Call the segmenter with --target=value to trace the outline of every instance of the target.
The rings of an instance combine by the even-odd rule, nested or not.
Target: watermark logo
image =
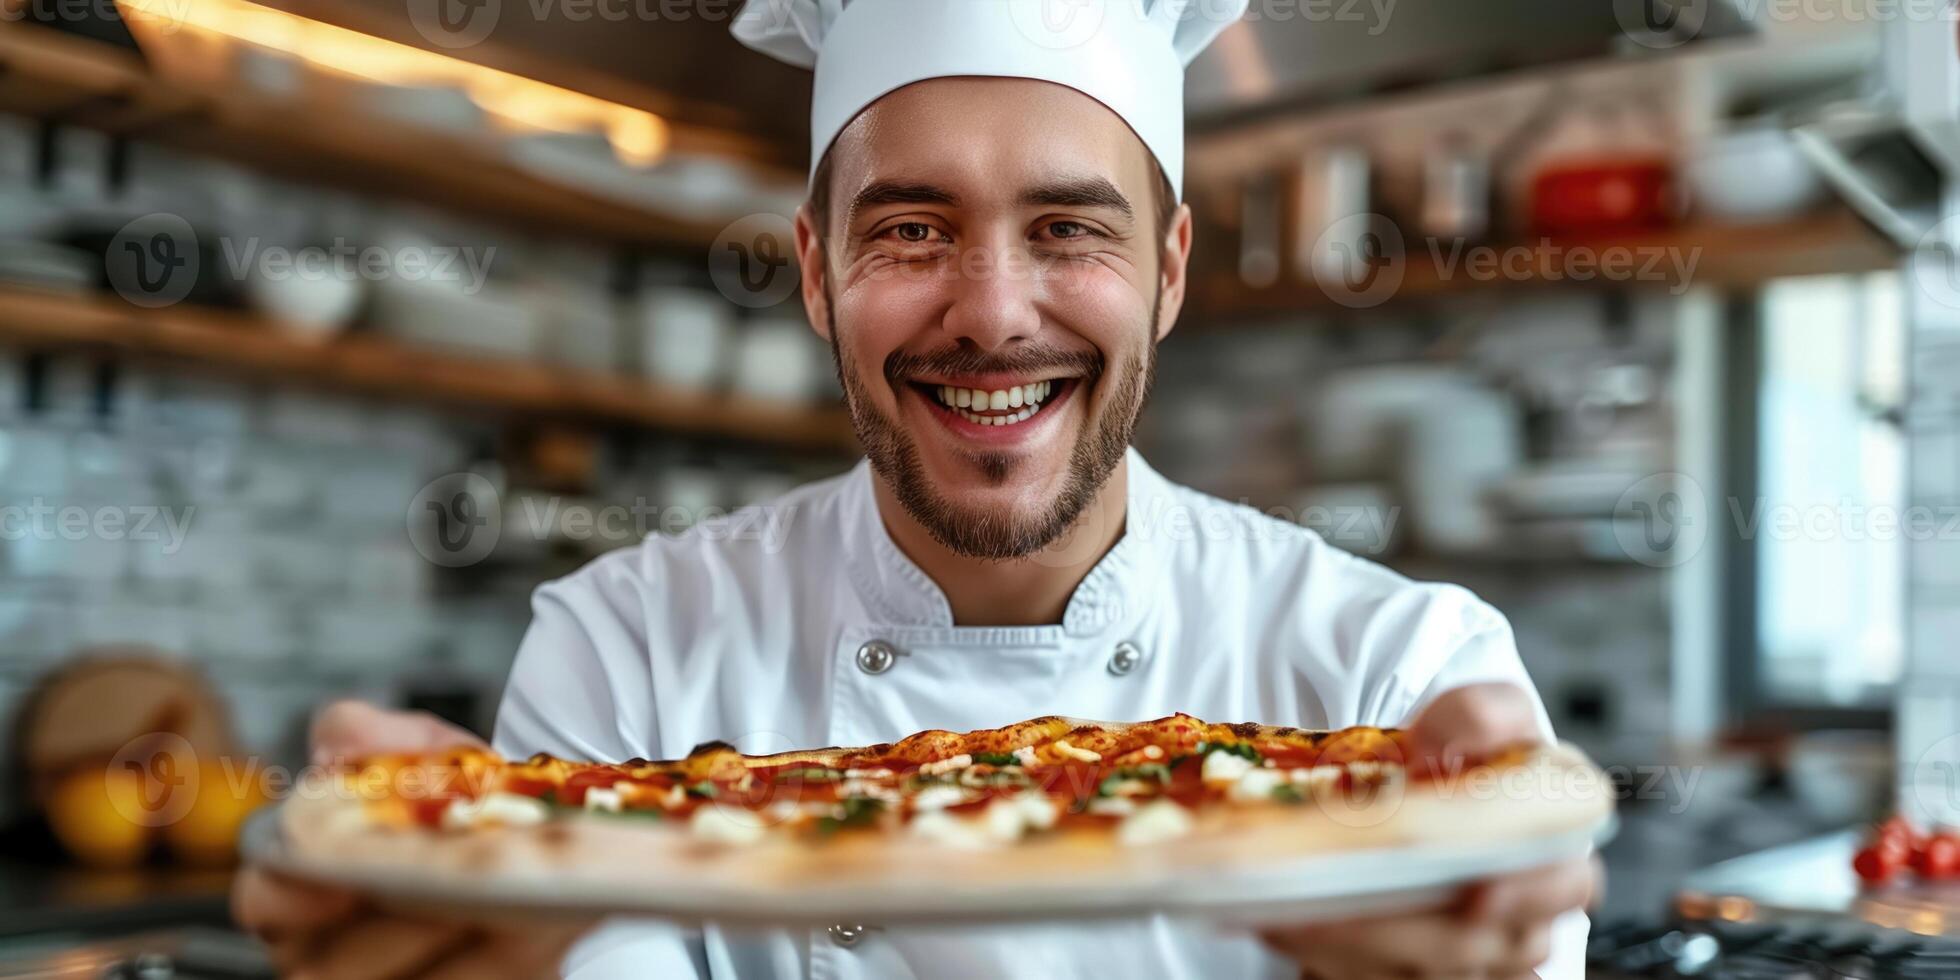
[[[160,212],[142,216],[127,223],[113,237],[104,256],[105,272],[114,291],[130,304],[151,309],[170,306],[182,301],[189,295],[201,271],[198,239],[191,225],[181,216]]]
[[[79,0],[80,3],[103,6],[121,12],[123,16],[140,18],[146,21],[156,30],[166,35],[173,34],[188,21],[189,9],[194,0],[112,0]],[[73,3],[78,0],[52,0],[57,5]]]
[[[1093,562],[1097,555],[1114,536],[1117,526],[1124,518],[1120,515],[1106,513],[1094,507],[1086,507],[1062,533],[1044,547],[1029,556],[1037,564],[1051,568],[1079,567]]]
[[[1052,49],[1071,49],[1084,44],[1101,29],[1107,0],[1007,0],[1011,22],[1024,37],[1039,46]]]
[[[411,23],[417,32],[431,44],[447,49],[460,49],[474,46],[483,42],[495,27],[501,14],[501,0],[406,0]]]
[[[408,534],[412,546],[428,561],[442,567],[455,568],[473,565],[486,559],[494,549],[502,533],[503,517],[500,496],[489,480],[477,473],[461,472],[443,475],[424,486],[411,501],[406,517]]]
[[[1666,50],[1685,44],[1699,36],[1706,25],[1712,0],[1613,0],[1614,15],[1623,34],[1638,45],[1657,50]]]
[[[1336,824],[1353,828],[1376,826],[1389,819],[1401,809],[1407,794],[1407,780],[1401,770],[1408,761],[1399,749],[1390,747],[1380,753],[1380,761],[1348,763],[1338,769],[1326,764],[1307,771],[1339,775],[1332,784],[1313,782],[1310,775],[1306,793],[1320,812]]]
[[[1312,250],[1313,272],[1322,289],[1330,299],[1343,306],[1358,309],[1378,306],[1394,296],[1403,283],[1407,267],[1405,242],[1398,227],[1384,216],[1373,214],[1353,214],[1330,223],[1317,238]]]
[[[1939,222],[1920,237],[1913,250],[1910,263],[1913,282],[1924,296],[1941,306],[1951,309],[1960,309],[1960,215]]]
[[[753,309],[775,306],[787,299],[798,286],[799,278],[791,264],[795,243],[794,226],[789,219],[773,212],[747,215],[725,227],[716,237],[709,254],[709,272],[717,288],[725,298],[738,305]]]
[[[1634,561],[1656,568],[1674,567],[1693,558],[1705,544],[1709,531],[1706,498],[1698,482],[1681,473],[1661,473],[1646,477],[1632,484],[1619,498],[1614,509],[1613,534],[1622,552]]]
[[[134,794],[110,793],[109,797],[118,814],[131,824],[147,827],[161,827],[180,821],[194,804],[199,788],[200,772],[195,748],[183,737],[170,733],[152,733],[127,742],[113,757],[104,775],[105,780],[134,777]]]
[[[1920,813],[1933,820],[1950,822],[1960,818],[1960,733],[1945,737],[1934,743],[1917,757],[1910,777],[1907,790]]]

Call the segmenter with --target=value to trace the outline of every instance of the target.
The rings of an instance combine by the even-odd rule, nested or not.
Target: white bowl
[[[1823,181],[1786,132],[1769,126],[1736,131],[1715,138],[1685,164],[1686,174],[1696,208],[1703,214],[1726,221],[1743,222],[1768,221],[1797,214],[1816,204],[1824,194]]]
[[[253,306],[284,328],[302,335],[324,337],[338,333],[352,321],[366,293],[366,283],[357,277],[337,274],[305,275],[295,273],[275,278],[255,276],[248,280],[246,288]]]
[[[1791,790],[1805,809],[1818,820],[1839,825],[1874,819],[1885,809],[1893,787],[1894,763],[1891,740],[1884,733],[1868,731],[1824,731],[1808,732],[1797,739],[1790,752],[1788,763]]]

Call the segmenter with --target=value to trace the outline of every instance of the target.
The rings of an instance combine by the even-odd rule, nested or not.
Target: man
[[[1459,588],[1414,584],[1293,527],[1168,483],[1128,447],[1157,354],[1183,303],[1192,218],[1177,198],[1182,163],[1181,66],[1244,6],[1193,17],[1181,0],[1090,2],[1093,30],[1043,17],[1035,0],[781,0],[746,8],[735,29],[746,42],[816,68],[811,197],[796,218],[803,298],[814,328],[832,344],[867,463],[768,505],[786,536],[688,534],[617,552],[540,589],[497,724],[498,750],[606,760],[674,756],[714,738],[752,752],[888,741],[923,728],[970,729],[1053,713],[1123,721],[1173,713],[1313,727],[1411,724],[1422,752],[1444,758],[1550,732],[1500,615]],[[1577,860],[1478,885],[1442,908],[1355,922],[1233,931],[1160,919],[974,929],[913,929],[844,922],[829,930],[744,931],[616,922],[587,933],[487,930],[378,915],[355,899],[248,872],[235,894],[239,916],[305,977],[529,976],[558,958],[573,977],[1050,976],[1577,977],[1593,868]],[[342,704],[320,717],[315,742],[324,755],[443,744],[466,736],[425,719]]]

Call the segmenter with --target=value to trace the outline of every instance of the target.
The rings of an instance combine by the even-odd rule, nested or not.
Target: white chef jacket
[[[493,745],[509,757],[540,752],[603,761],[681,756],[698,743],[722,739],[750,753],[892,741],[919,730],[995,727],[1047,713],[1117,721],[1148,719],[1182,711],[1207,719],[1322,728],[1402,724],[1439,692],[1477,681],[1505,681],[1532,689],[1503,616],[1459,586],[1417,583],[1335,548],[1310,531],[1170,483],[1129,452],[1126,532],[1078,586],[1057,626],[956,626],[942,590],[895,546],[879,516],[868,463],[722,521],[611,553],[540,589],[499,713]],[[647,922],[612,921],[581,940],[564,962],[574,980],[686,977],[1206,977],[1297,976],[1248,935],[1159,917],[1112,923],[1062,923],[962,929],[870,928],[863,931],[692,929]],[[1546,980],[1581,977],[1586,919],[1576,911],[1559,923]]]

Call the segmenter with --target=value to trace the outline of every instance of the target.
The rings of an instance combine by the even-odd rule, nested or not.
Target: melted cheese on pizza
[[[950,847],[994,846],[1062,828],[1103,827],[1124,843],[1153,843],[1175,835],[1191,825],[1191,811],[1211,806],[1286,806],[1406,778],[1407,734],[1393,729],[1355,728],[1332,732],[1243,724],[1215,724],[1181,714],[1133,724],[1090,724],[1052,716],[974,732],[923,731],[890,744],[746,756],[724,743],[702,744],[683,759],[605,764],[569,761],[541,755],[510,763],[483,749],[368,758],[345,776],[378,824],[468,832],[486,826],[521,824],[573,813],[682,823],[697,840],[735,846],[782,833],[817,838],[866,830],[908,832]]]

